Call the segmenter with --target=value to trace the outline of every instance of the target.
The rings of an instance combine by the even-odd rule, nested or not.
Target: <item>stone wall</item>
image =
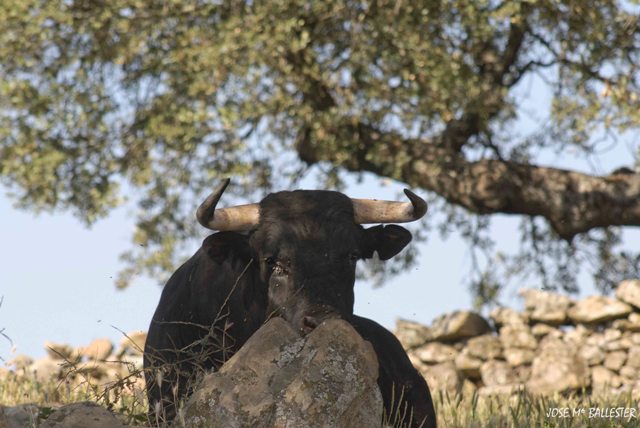
[[[411,321],[399,320],[395,331],[417,369],[425,376],[434,394],[438,391],[487,394],[510,393],[523,389],[538,394],[577,392],[594,393],[629,392],[640,398],[640,280],[626,280],[619,284],[613,297],[593,296],[578,301],[554,292],[524,288],[519,294],[524,300],[524,310],[519,312],[505,307],[497,308],[490,312],[489,319],[470,311],[456,311],[437,317],[429,327]]]

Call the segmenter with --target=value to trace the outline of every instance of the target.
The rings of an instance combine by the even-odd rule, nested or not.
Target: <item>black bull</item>
[[[377,226],[365,229],[359,223],[411,221],[421,217],[426,212],[426,203],[409,191],[405,191],[411,202],[352,200],[340,193],[327,191],[299,191],[270,194],[258,204],[216,210],[215,206],[227,184],[227,179],[198,210],[198,220],[206,227],[221,231],[206,238],[198,251],[172,275],[165,287],[149,328],[144,357],[150,420],[161,424],[175,418],[177,404],[191,393],[198,374],[208,370],[216,370],[238,350],[268,317],[281,316],[302,334],[306,334],[327,318],[338,317],[347,320],[364,339],[372,343],[379,362],[378,383],[382,394],[386,414],[392,419],[413,426],[436,427],[435,414],[428,386],[422,376],[416,371],[396,337],[376,322],[353,314],[355,270],[357,260],[372,257],[375,251],[383,261],[395,256],[411,241],[411,233],[397,225]]]

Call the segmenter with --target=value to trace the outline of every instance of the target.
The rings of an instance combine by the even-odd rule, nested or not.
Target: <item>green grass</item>
[[[558,427],[562,428],[587,427],[640,427],[640,403],[629,394],[600,396],[594,396],[586,394],[569,396],[537,397],[522,392],[511,396],[499,396],[487,397],[476,394],[465,396],[435,393],[434,398],[439,426],[445,428],[524,427]],[[40,382],[13,375],[0,380],[0,404],[7,406],[29,403],[36,403],[40,408],[40,416],[45,419],[56,406],[82,401],[93,401],[122,415],[127,423],[134,425],[146,425],[146,403],[143,392],[135,382],[142,373],[133,371],[130,376],[110,384],[100,385],[77,376],[71,380]],[[590,409],[603,409],[605,408],[620,408],[634,410],[637,418],[613,418],[589,417]],[[556,416],[551,418],[547,414],[553,409],[563,413],[566,417]]]

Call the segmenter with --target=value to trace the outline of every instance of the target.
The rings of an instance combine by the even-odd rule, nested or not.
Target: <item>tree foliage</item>
[[[605,289],[622,275],[639,274],[639,255],[616,252],[623,226],[640,226],[640,168],[637,142],[626,169],[613,172],[568,170],[540,164],[540,153],[547,151],[577,157],[596,158],[602,147],[638,130],[640,123],[640,12],[632,2],[609,0],[579,2],[552,0],[521,1],[457,0],[438,2],[364,1],[330,0],[319,2],[296,0],[247,1],[120,0],[5,0],[0,8],[0,177],[20,206],[37,210],[68,209],[89,225],[133,194],[138,202],[136,245],[126,256],[129,263],[118,284],[123,287],[137,273],[161,274],[173,269],[185,238],[196,234],[191,218],[195,206],[221,176],[235,176],[235,195],[244,198],[291,186],[311,166],[319,166],[330,185],[338,185],[347,172],[368,172],[427,190],[449,216],[441,231],[457,226],[475,249],[491,253],[493,243],[487,228],[493,213],[521,215],[522,252],[502,257],[505,276],[532,273],[547,283],[573,289],[579,265],[590,262],[599,284]],[[518,131],[523,80],[540,79],[554,96],[548,111],[530,134]],[[493,299],[498,289],[495,269],[475,276],[475,292],[484,301]]]

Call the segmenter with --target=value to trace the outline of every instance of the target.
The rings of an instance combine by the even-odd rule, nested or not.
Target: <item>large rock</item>
[[[478,336],[490,332],[491,329],[487,321],[480,315],[471,311],[455,311],[450,313],[441,315],[434,320],[431,327],[431,340],[436,341],[453,341]]]
[[[629,279],[621,282],[616,289],[616,297],[622,301],[632,305],[640,309],[640,279]]]
[[[432,336],[430,328],[417,322],[401,319],[397,319],[396,326],[395,335],[401,343],[404,349],[408,350],[411,349],[416,348],[428,342]]]
[[[95,428],[123,428],[128,426],[121,421],[111,412],[92,402],[80,402],[63,406],[53,412],[40,426],[42,428],[84,428],[88,427]]]
[[[535,394],[548,395],[552,394],[577,391],[590,385],[589,367],[586,361],[578,355],[576,347],[557,338],[550,338],[542,341],[540,346],[539,353],[533,360],[530,379],[527,383],[527,389]]]
[[[218,372],[206,375],[175,421],[178,426],[200,427],[207,426],[235,427],[356,426],[379,426],[382,419],[382,399],[377,383],[378,365],[375,353],[370,343],[364,341],[349,324],[341,320],[325,321],[303,339],[282,319],[274,318],[264,325]]]
[[[529,313],[530,319],[535,322],[540,322],[553,325],[563,324],[566,321],[568,308],[573,304],[573,300],[568,297],[561,294],[545,290],[529,289],[523,289],[518,292],[525,299],[525,307]]]
[[[632,309],[629,305],[616,299],[603,296],[591,296],[576,303],[573,307],[569,309],[568,314],[572,321],[579,323],[600,323],[626,317],[631,313]]]

